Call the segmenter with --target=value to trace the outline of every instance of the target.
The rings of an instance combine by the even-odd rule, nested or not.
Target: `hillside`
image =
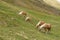
[[[13,3],[11,4],[19,6],[27,8],[34,10],[33,9],[37,11],[44,12],[51,14],[54,13],[52,14],[60,15],[60,9],[55,8],[49,5],[48,4],[50,3],[46,4],[47,3],[43,0],[15,0],[11,1],[13,0],[7,1],[9,0],[2,0],[9,3]],[[48,1],[47,0],[47,2],[48,2]],[[57,5],[56,4],[56,6],[57,6]]]
[[[43,9],[39,7],[36,7],[35,5],[32,4],[32,3],[30,4],[30,1],[26,0],[24,1],[24,0],[20,0],[18,2],[19,2],[24,5],[21,5],[20,4],[18,5],[16,4],[17,1],[16,2],[14,2],[15,0],[10,0],[8,1],[8,0],[0,0],[0,40],[57,40],[57,39],[60,40],[60,31],[59,30],[60,30],[60,16],[54,15],[54,14],[51,14],[49,15],[49,14],[47,14],[48,13],[47,9]],[[50,34],[45,34],[45,33],[43,33],[37,30],[35,26],[39,20],[42,20],[44,21],[51,24],[52,25],[52,30],[51,31]],[[28,14],[32,19],[33,24],[29,22],[27,22],[24,20],[25,18],[17,14],[22,10],[26,11]],[[33,1],[31,0],[32,2],[34,2],[34,4],[35,4],[35,1]],[[54,10],[54,9],[51,9],[51,10]],[[46,13],[45,11],[47,11]],[[39,1],[40,4],[40,1]],[[39,8],[39,9],[36,8]],[[39,9],[41,9],[39,10]],[[40,10],[42,10],[40,11]],[[46,10],[44,11],[44,10]],[[23,4],[24,3],[24,4]],[[29,4],[30,4],[30,5]],[[41,4],[42,5],[42,4]],[[29,5],[29,6],[28,6]]]

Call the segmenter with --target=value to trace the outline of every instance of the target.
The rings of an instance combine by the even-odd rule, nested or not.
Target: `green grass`
[[[0,40],[58,40],[56,39],[60,40],[60,16],[58,16],[51,14],[52,15],[48,14],[43,13],[45,12],[41,13],[43,12],[37,12],[39,11],[32,10],[22,7],[15,6],[11,4],[7,3],[3,1],[0,1]],[[46,34],[38,31],[35,26],[37,24],[38,20],[42,20],[46,22],[51,24],[52,25],[52,29],[50,34]],[[26,11],[31,18],[32,18],[32,22],[27,22],[23,19],[26,19],[22,16],[18,15],[19,11],[21,11],[22,10]],[[33,21],[34,24],[32,24]]]
[[[26,8],[27,9],[28,7],[28,9],[37,11],[47,13],[53,14],[60,15],[60,8],[59,10],[56,8],[49,5],[42,0],[2,0],[8,3],[16,6],[23,7],[23,9]],[[59,5],[57,3],[56,7],[57,6],[57,4],[59,9]],[[48,0],[47,2],[49,2]],[[50,2],[51,2],[51,1],[50,0]],[[55,2],[55,1],[54,0],[54,2]]]

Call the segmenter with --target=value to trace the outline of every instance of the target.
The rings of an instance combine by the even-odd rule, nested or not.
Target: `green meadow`
[[[26,7],[19,6],[15,5],[11,2],[10,1],[12,0],[7,1],[7,2],[0,0],[0,40],[60,40],[60,16],[53,14],[49,14],[44,12],[40,12],[33,9],[33,10]],[[51,32],[49,34],[43,33],[39,31],[38,30],[35,25],[37,24],[39,20],[42,20],[46,22],[46,23],[50,23],[52,26]],[[26,22],[24,17],[20,15],[17,14],[21,11],[21,10],[26,11],[28,15],[29,16],[30,16],[32,21],[30,22]],[[28,2],[28,1],[27,0],[27,2]]]

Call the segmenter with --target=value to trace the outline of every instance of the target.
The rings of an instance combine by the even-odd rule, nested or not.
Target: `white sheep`
[[[39,21],[36,25],[37,28],[46,22],[42,21]]]
[[[25,21],[31,21],[31,18],[27,16],[25,19]]]
[[[19,15],[22,15],[26,17],[27,15],[27,13],[23,11],[19,12]]]

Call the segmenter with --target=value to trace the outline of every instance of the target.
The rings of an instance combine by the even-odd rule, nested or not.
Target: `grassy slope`
[[[59,40],[60,38],[60,30],[59,32],[60,28],[60,16],[50,15],[43,13],[32,10],[26,8],[14,6],[11,4],[9,4],[3,1],[0,1],[0,40],[57,40],[58,39]],[[36,29],[34,25],[39,21],[37,20],[43,20],[47,22],[47,23],[51,23],[52,25],[52,30],[50,34],[45,34],[40,32]],[[35,24],[33,25],[32,23],[26,22],[24,21],[24,17],[23,17],[19,15],[18,14],[20,10],[24,10],[27,11],[28,15],[31,16],[32,20],[32,22]]]
[[[46,4],[43,0],[8,0],[10,1],[6,0],[2,0],[5,1],[8,3],[14,4],[14,5],[23,7],[27,8],[38,11],[43,12],[44,10],[44,12],[52,14],[52,13],[55,14],[60,15],[60,10],[58,10],[58,9]]]

